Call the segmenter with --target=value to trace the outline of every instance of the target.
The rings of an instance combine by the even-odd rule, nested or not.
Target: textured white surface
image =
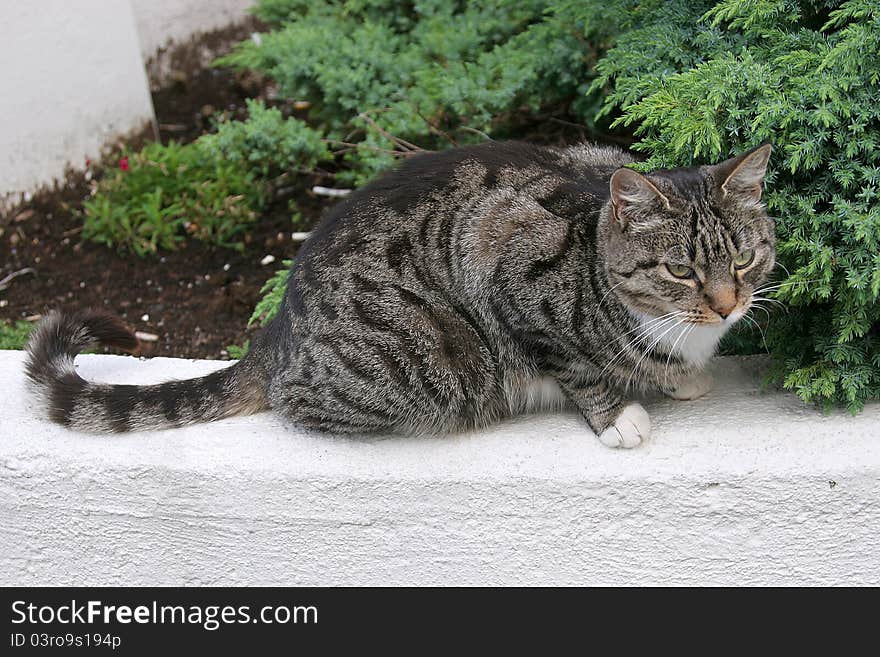
[[[153,56],[159,48],[166,47],[173,41],[184,41],[195,33],[211,31],[239,21],[246,17],[248,8],[254,4],[256,0],[129,0],[133,8],[137,24],[143,58],[145,61]]]
[[[728,584],[880,584],[880,405],[871,405],[855,419],[846,414],[821,415],[787,393],[760,393],[757,359],[721,359],[712,365],[717,384],[707,397],[695,401],[647,400],[654,433],[646,445],[629,451],[604,448],[575,415],[562,414],[515,420],[476,434],[435,438],[345,439],[304,433],[264,414],[175,430],[117,436],[78,435],[37,418],[23,387],[21,352],[0,352],[0,584]],[[130,357],[80,356],[77,361],[84,377],[113,382],[153,382],[199,374],[226,364],[157,358],[143,363]]]
[[[0,197],[12,203],[23,193],[62,177],[67,164],[82,170],[86,157],[96,158],[108,140],[144,127],[154,116],[130,3],[117,0],[31,0],[27,2],[0,2],[0,188]]]
[[[0,154],[0,207],[16,204],[22,195],[61,178],[67,165],[82,171],[86,158],[97,159],[103,147],[116,138],[145,127],[154,117],[144,62],[173,41],[183,41],[194,34],[220,28],[243,19],[252,0],[30,0],[26,2],[0,2]]]

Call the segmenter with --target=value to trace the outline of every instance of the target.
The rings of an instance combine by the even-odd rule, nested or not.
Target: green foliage
[[[209,153],[198,144],[178,145],[173,142],[166,146],[156,143],[150,144],[138,153],[125,152],[127,168],[116,170],[101,180],[94,195],[84,203],[84,237],[110,245],[126,248],[141,256],[162,249],[174,250],[187,234],[199,239],[225,246],[240,248],[241,244],[236,239],[255,218],[262,204],[263,186],[251,173],[233,162]]]
[[[24,348],[34,325],[28,322],[20,320],[15,322],[0,320],[0,349],[9,349],[20,350]]]
[[[273,319],[277,313],[286,288],[287,279],[293,260],[284,260],[282,264],[284,268],[277,271],[263,286],[260,291],[263,296],[257,304],[248,324],[252,325],[256,323],[263,326]]]
[[[348,168],[340,177],[349,182],[363,182],[417,148],[431,149],[484,140],[486,132],[501,133],[522,108],[534,110],[557,103],[591,121],[596,101],[588,101],[584,93],[594,75],[591,70],[613,16],[592,3],[500,0],[466,3],[437,0],[415,3],[392,0],[350,0],[345,2],[269,0],[258,3],[256,15],[278,26],[256,43],[251,39],[220,60],[220,64],[261,70],[277,82],[283,96],[310,100],[310,123],[346,155]]]
[[[764,331],[781,382],[808,401],[843,404],[856,412],[866,399],[880,397],[880,207],[877,202],[880,185],[880,5],[873,1],[726,0],[716,3],[659,3],[634,19],[633,31],[621,37],[597,66],[600,75],[594,86],[610,88],[604,111],[621,110],[617,124],[632,125],[642,140],[634,148],[651,154],[645,167],[676,166],[720,159],[767,141],[776,146],[765,200],[777,223],[780,276],[768,295],[786,303],[788,312],[774,312]],[[677,51],[665,54],[669,37],[698,57],[681,58]]]
[[[262,102],[255,100],[247,100],[248,121],[224,121],[218,124],[217,133],[205,135],[199,139],[199,147],[210,158],[216,160],[226,160],[251,171],[259,178],[265,179],[283,172],[292,170],[309,171],[315,168],[320,161],[330,159],[330,153],[318,132],[310,128],[303,122],[293,118],[285,119],[277,108],[266,108]]]
[[[239,360],[243,358],[247,353],[249,349],[250,345],[250,340],[246,340],[242,345],[229,345],[225,348],[231,359]]]
[[[84,236],[95,241],[128,249],[142,256],[160,249],[173,250],[189,235],[218,245],[241,249],[241,234],[256,220],[265,203],[270,180],[281,173],[314,169],[318,162],[332,158],[320,134],[297,119],[285,119],[277,108],[266,108],[259,100],[247,102],[249,113],[248,121],[220,121],[216,133],[204,135],[190,145],[151,143],[138,153],[124,152],[128,168],[115,170],[100,181],[93,197],[84,203]]]

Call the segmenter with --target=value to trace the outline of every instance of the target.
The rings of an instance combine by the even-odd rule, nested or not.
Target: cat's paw
[[[712,389],[713,379],[709,373],[701,372],[681,380],[673,387],[663,392],[668,396],[678,400],[691,400],[696,399],[708,393]]]
[[[632,448],[637,446],[650,437],[651,425],[649,415],[645,409],[638,403],[629,403],[621,412],[612,425],[607,428],[598,435],[599,440],[608,447]]]

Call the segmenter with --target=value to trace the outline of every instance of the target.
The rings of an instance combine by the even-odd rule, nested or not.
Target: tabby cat
[[[604,444],[631,448],[650,436],[650,420],[643,406],[628,399],[631,390],[658,389],[680,400],[704,395],[711,383],[701,371],[726,331],[748,311],[754,290],[774,266],[774,227],[760,200],[771,148],[768,144],[717,165],[654,171],[644,176],[626,167],[635,160],[620,149],[583,144],[567,148],[493,142],[414,157],[332,208],[299,252],[277,317],[254,339],[248,354],[235,365],[200,378],[146,386],[87,383],[74,372],[73,356],[94,341],[131,351],[138,342],[120,320],[98,312],[48,315],[35,331],[28,347],[27,373],[44,401],[52,420],[81,431],[118,432],[177,426],[270,408],[302,427],[337,433],[398,432],[451,432],[484,426],[502,417],[573,405]]]

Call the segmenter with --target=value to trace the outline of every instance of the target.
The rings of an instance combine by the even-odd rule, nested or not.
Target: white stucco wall
[[[133,16],[128,2],[113,0],[32,0],[28,2],[5,2],[0,5],[0,197],[12,202],[21,194],[60,178],[68,164],[81,169],[86,157],[96,158],[104,144],[113,138],[141,128],[153,119],[153,110],[140,54]]]
[[[86,158],[97,159],[104,145],[119,137],[147,126],[154,118],[144,64],[160,46],[185,39],[195,33],[209,31],[243,19],[250,0],[31,0],[28,2],[0,2],[0,210],[18,202],[23,194],[62,177],[67,166],[82,170]]]
[[[647,445],[630,451],[605,449],[573,413],[520,419],[478,433],[440,438],[390,437],[360,440],[307,434],[264,414],[174,430],[116,436],[82,436],[36,418],[33,402],[24,396],[21,352],[0,352],[0,582],[7,584],[279,584],[320,585],[343,584],[880,584],[880,404],[872,404],[856,418],[844,413],[820,414],[788,393],[760,393],[759,359],[726,359],[715,362],[716,388],[705,398],[692,402],[649,400],[655,434]],[[130,357],[84,356],[77,359],[84,377],[113,382],[151,382],[197,375],[227,364],[157,358],[143,362]]]
[[[142,55],[145,61],[154,55],[159,48],[168,46],[170,42],[185,40],[195,33],[218,29],[241,20],[248,15],[247,9],[254,4],[256,0],[129,0],[133,8],[137,23]]]

